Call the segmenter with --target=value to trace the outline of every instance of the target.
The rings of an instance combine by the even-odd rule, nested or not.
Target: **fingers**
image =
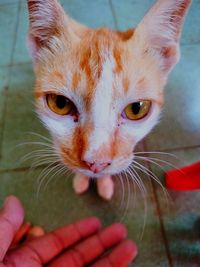
[[[13,239],[15,234],[20,227],[23,221],[24,217],[24,212],[22,206],[20,202],[16,197],[12,196],[9,196],[5,201],[3,208],[0,212],[0,262],[2,261]]]
[[[95,259],[100,256],[108,249],[117,244],[126,237],[126,230],[124,226],[120,224],[113,224],[107,228],[85,240],[67,252],[52,263],[48,266],[51,267],[65,266],[70,267],[85,266],[87,265]]]
[[[80,240],[89,236],[95,233],[99,230],[101,226],[100,222],[97,218],[93,217],[91,218],[87,218],[75,223],[57,230],[44,236],[31,241],[27,244],[29,251],[28,253],[32,256],[36,256],[41,263],[41,264],[45,264],[54,258],[59,254],[65,249],[74,244]]]
[[[135,244],[134,243],[134,242],[127,240],[129,241],[125,241],[116,247],[110,254],[103,258],[93,265],[91,266],[94,267],[127,267],[129,263],[131,263],[135,258],[137,254],[137,249]]]

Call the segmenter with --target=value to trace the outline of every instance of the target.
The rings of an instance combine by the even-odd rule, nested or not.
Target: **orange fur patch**
[[[135,29],[127,29],[129,30],[123,32],[119,31],[116,31],[117,35],[119,36],[122,41],[126,41],[130,39],[134,34]]]
[[[52,76],[52,78],[59,79],[63,81],[65,80],[65,79],[62,73],[58,72],[59,71],[55,71],[51,74]]]
[[[71,86],[72,90],[76,90],[78,86],[79,80],[80,82],[81,77],[80,73],[78,71],[74,72],[72,79],[72,88]]]
[[[129,89],[130,83],[130,81],[128,77],[126,75],[123,79],[123,84],[124,92],[127,93]]]
[[[118,47],[114,47],[113,52],[113,54],[116,64],[114,71],[114,73],[120,73],[123,69],[122,61],[121,52],[119,48]]]

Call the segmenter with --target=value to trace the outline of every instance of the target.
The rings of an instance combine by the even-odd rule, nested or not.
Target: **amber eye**
[[[125,116],[127,118],[131,120],[139,120],[143,118],[149,113],[151,106],[151,101],[147,100],[143,100],[141,101],[135,102],[128,105],[125,109],[123,113]]]
[[[71,101],[67,98],[61,95],[51,94],[47,94],[46,96],[46,100],[49,108],[55,113],[62,116],[69,114],[75,109],[75,106],[72,101]]]

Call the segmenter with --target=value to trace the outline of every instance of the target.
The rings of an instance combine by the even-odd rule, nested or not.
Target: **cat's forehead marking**
[[[119,37],[111,31],[107,29],[102,28],[95,31],[91,32],[91,35],[82,40],[78,49],[77,56],[78,54],[77,60],[79,60],[79,75],[77,70],[74,70],[72,81],[72,87],[74,91],[79,83],[80,79],[83,79],[84,74],[86,83],[85,86],[84,97],[85,107],[87,111],[91,110],[91,105],[94,100],[94,96],[99,84],[102,79],[104,66],[105,67],[106,65],[107,71],[110,67],[109,74],[111,76],[119,74],[123,70],[122,57],[122,52],[119,46]],[[115,63],[109,65],[105,62],[111,60]],[[110,88],[106,88],[109,90],[114,86],[109,83]],[[118,42],[115,40],[117,38]]]

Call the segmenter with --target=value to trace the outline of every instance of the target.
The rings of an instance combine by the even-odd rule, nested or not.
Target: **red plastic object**
[[[166,173],[165,177],[166,181],[166,185],[168,189],[183,191],[200,189],[200,161],[198,162],[193,164],[182,168],[178,170],[171,170],[167,172]]]

